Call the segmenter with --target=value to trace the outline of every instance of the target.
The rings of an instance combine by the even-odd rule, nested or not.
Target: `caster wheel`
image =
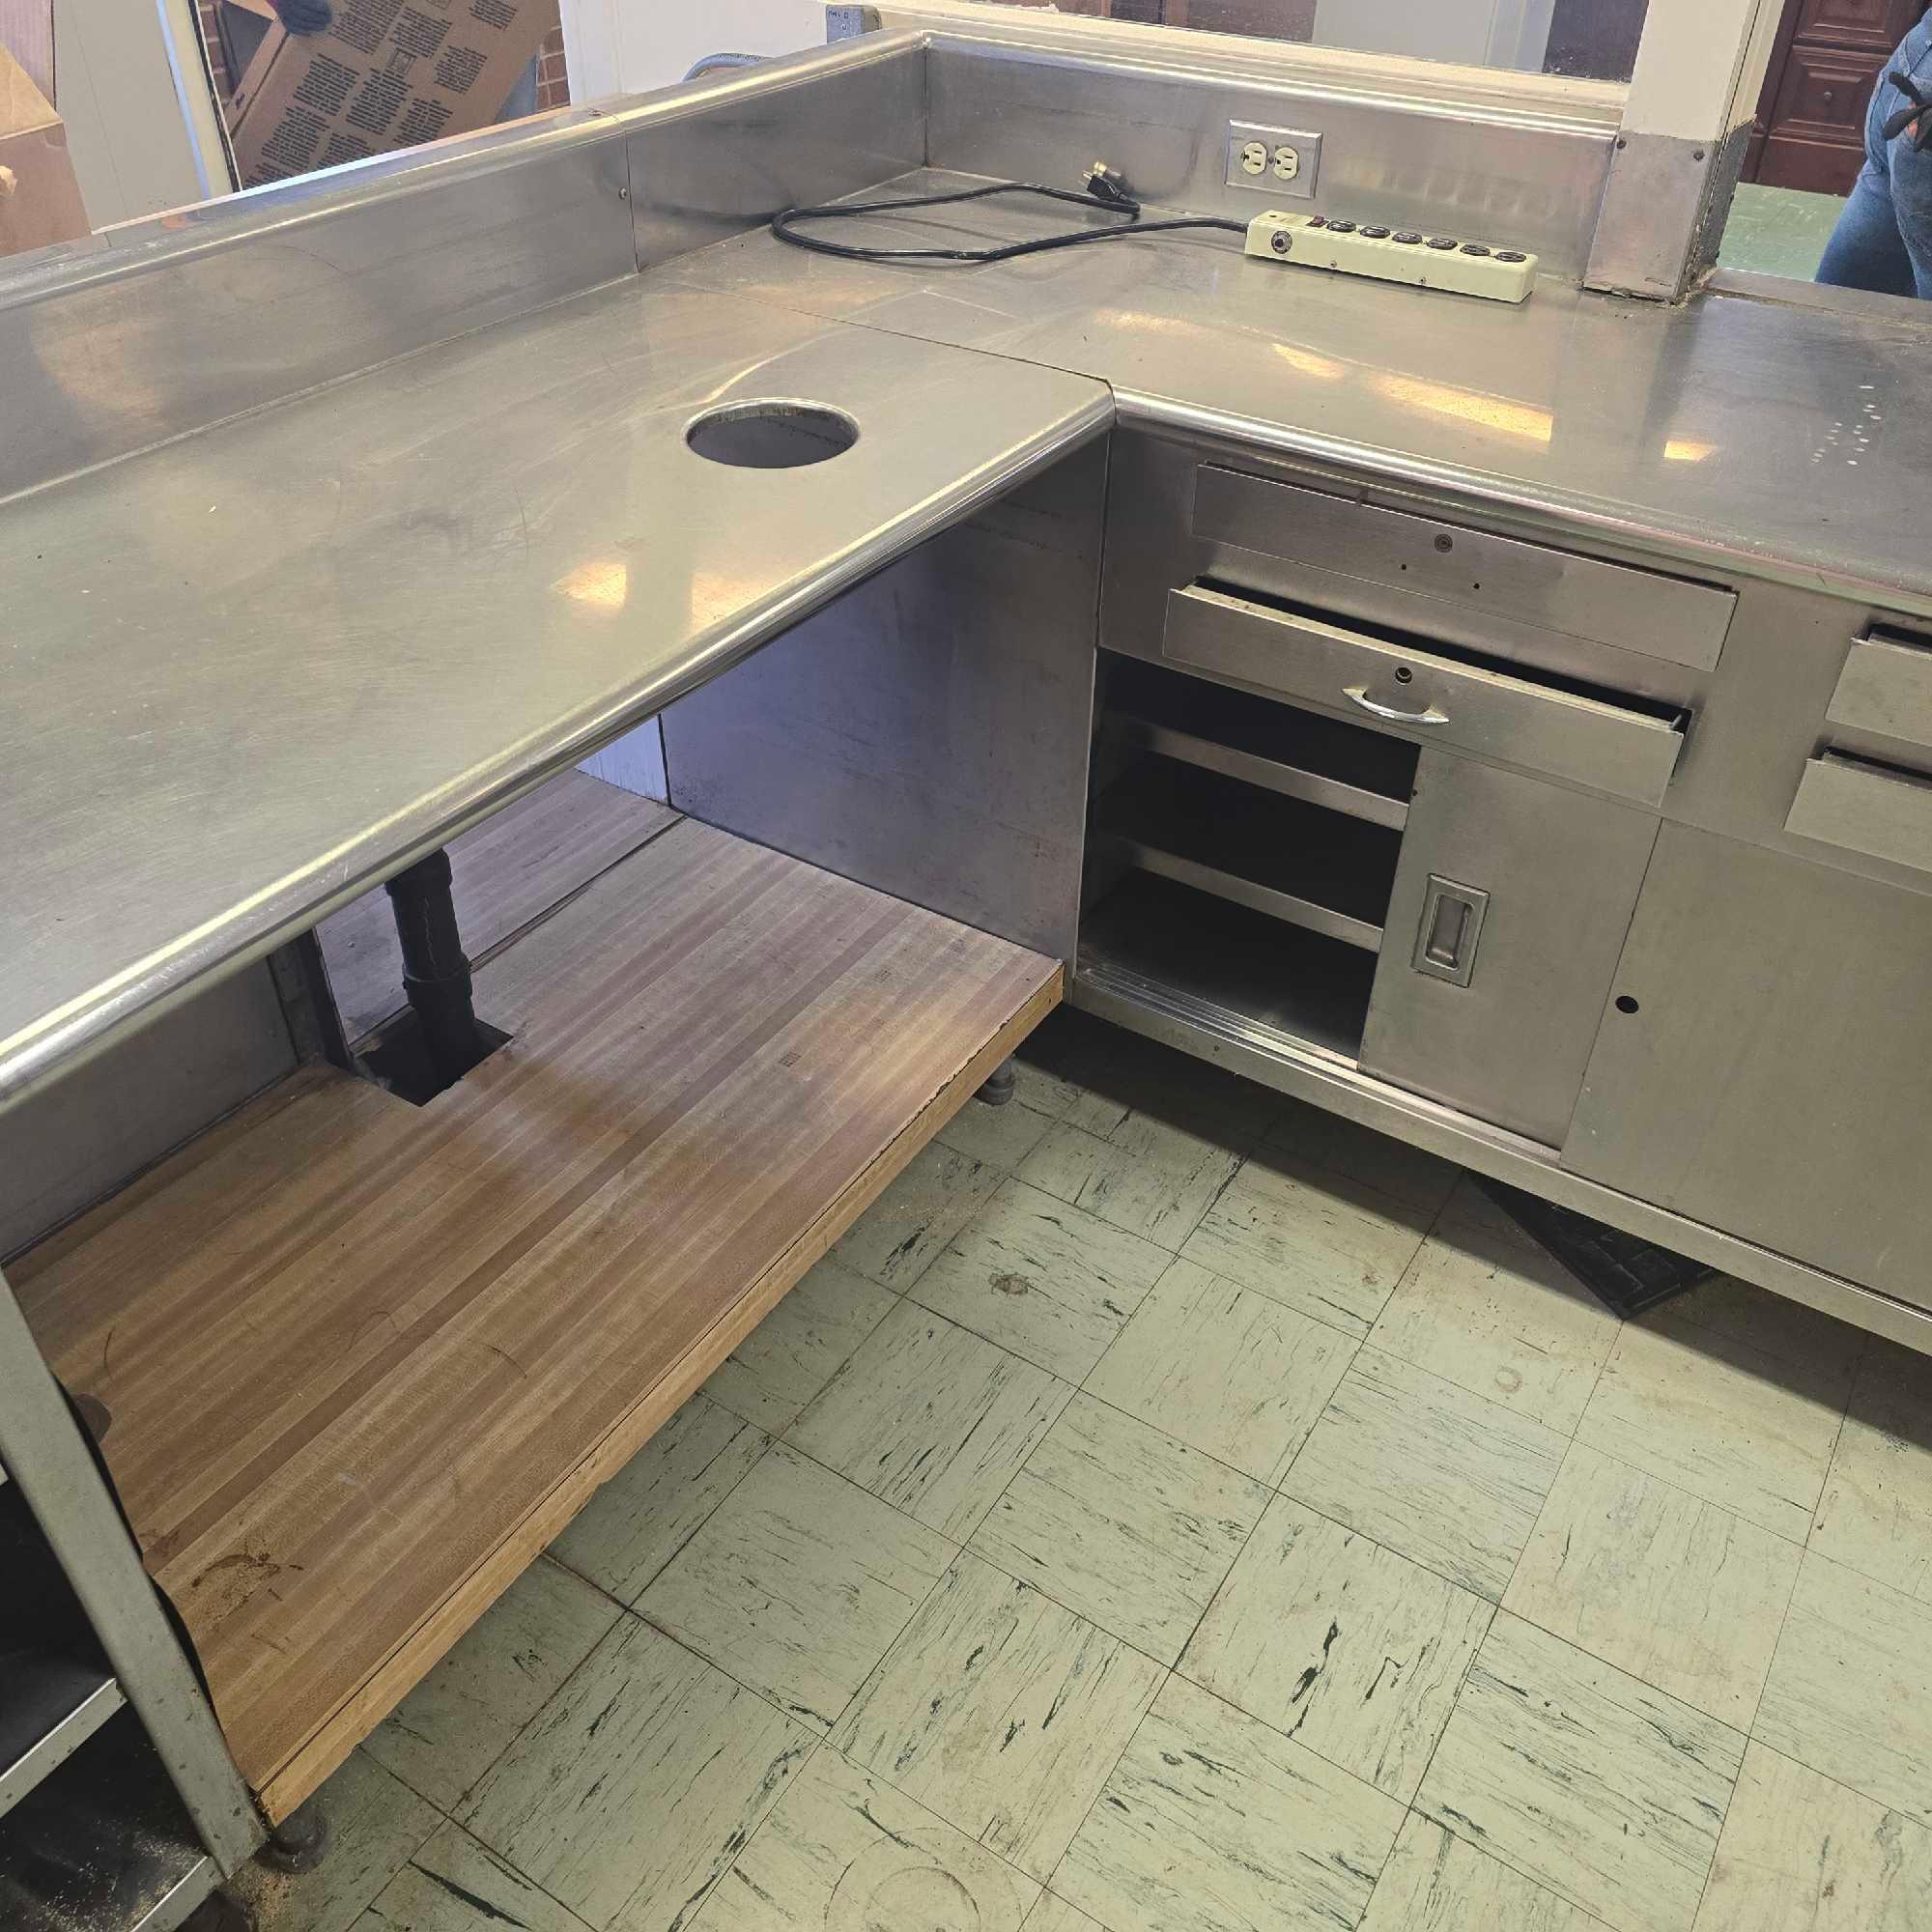
[[[256,1855],[258,1861],[272,1870],[286,1874],[299,1874],[314,1869],[325,1858],[331,1834],[327,1813],[313,1801],[298,1809],[274,1830]]]
[[[1010,1058],[1001,1065],[977,1093],[976,1097],[979,1101],[992,1107],[1003,1107],[1011,1101],[1016,1092],[1017,1076],[1015,1065]]]

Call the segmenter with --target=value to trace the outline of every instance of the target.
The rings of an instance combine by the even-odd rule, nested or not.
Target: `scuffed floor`
[[[1596,1307],[1449,1165],[1066,1014],[1036,1047],[1013,1106],[969,1108],[330,1783],[337,1846],[315,1875],[246,1882],[269,1932],[1904,1932],[1932,1918],[1932,1363],[1727,1280],[1627,1326]]]

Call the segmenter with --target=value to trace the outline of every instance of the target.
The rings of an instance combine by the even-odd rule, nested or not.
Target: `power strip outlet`
[[[1249,225],[1245,249],[1248,256],[1520,304],[1530,295],[1539,259],[1535,254],[1445,236],[1435,236],[1316,214],[1271,211],[1258,215]]]

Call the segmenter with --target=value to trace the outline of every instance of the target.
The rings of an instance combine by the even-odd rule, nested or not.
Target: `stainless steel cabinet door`
[[[1360,1064],[1384,1079],[1554,1147],[1560,1145],[1577,1100],[1659,826],[1655,814],[1442,753],[1426,753],[1421,759],[1370,1007]]]
[[[1660,838],[1614,989],[1634,1010],[1610,1010],[1594,1052],[1562,1163],[1571,1170],[1922,1307],[1932,1301],[1932,899],[1793,856],[1670,824]]]

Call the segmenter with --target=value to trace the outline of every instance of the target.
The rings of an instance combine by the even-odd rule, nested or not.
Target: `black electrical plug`
[[[1138,210],[1139,204],[1129,191],[1126,178],[1122,172],[1097,159],[1088,170],[1083,185],[1087,193],[1097,202],[1112,208]]]

